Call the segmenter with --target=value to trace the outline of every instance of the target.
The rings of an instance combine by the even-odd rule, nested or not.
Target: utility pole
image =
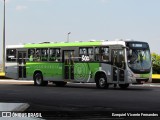
[[[4,14],[3,27],[3,51],[2,49],[3,53],[3,68],[2,69],[4,73],[5,71],[5,0],[4,1]]]
[[[70,31],[67,36],[67,42],[69,42],[69,36],[71,33]]]

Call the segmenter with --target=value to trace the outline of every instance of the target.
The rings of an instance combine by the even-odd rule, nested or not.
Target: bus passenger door
[[[112,61],[112,74],[113,82],[116,83],[118,82],[118,69],[117,65],[118,61],[118,50],[112,50],[112,59],[111,57]]]
[[[19,51],[18,54],[18,75],[19,79],[23,79],[22,80],[26,78],[26,61],[27,57],[26,59],[27,56],[25,51]]]
[[[118,49],[120,50],[112,50],[112,60],[113,66],[112,71],[113,75],[112,73],[113,76],[112,76],[114,84],[115,83],[124,82],[124,70],[125,66],[124,68],[125,64],[124,59],[124,50]]]
[[[74,58],[73,60],[74,55],[74,51],[72,50],[68,50],[66,51],[67,50],[63,51],[63,56],[64,70],[63,68],[64,72],[64,79],[69,80],[73,80],[74,78]]]
[[[118,61],[119,75],[119,83],[124,83],[125,81],[125,56],[124,51],[122,48],[120,51],[119,49],[118,56]]]

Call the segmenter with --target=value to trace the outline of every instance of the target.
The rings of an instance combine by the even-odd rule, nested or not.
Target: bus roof
[[[51,43],[46,43],[32,44],[27,44],[23,46],[26,48],[40,48],[51,47],[49,48],[54,47],[71,47],[76,46],[74,47],[79,47],[83,46],[81,47],[92,46],[101,46],[105,45],[103,46],[110,45],[114,45],[118,44],[123,45],[125,46],[125,42],[123,41],[90,41],[88,42],[72,42],[66,43],[68,42],[61,43],[63,42]]]
[[[9,45],[5,48],[44,48],[48,47],[49,48],[64,47],[75,47],[73,46],[77,47],[81,47],[94,46],[101,46],[116,45],[120,45],[125,46],[125,43],[128,42],[135,42],[135,41],[125,41],[119,40],[121,41],[117,40],[119,41],[115,40],[117,41],[94,41],[80,42],[82,41],[78,42],[59,42],[51,43],[47,42],[41,43],[35,43],[20,45]],[[137,42],[139,41],[136,41],[136,43]]]

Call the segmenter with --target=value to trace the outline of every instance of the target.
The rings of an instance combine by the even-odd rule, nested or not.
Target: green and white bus
[[[122,88],[127,88],[131,84],[142,84],[147,82],[151,82],[152,70],[150,50],[148,43],[144,42],[136,41],[125,41],[121,40],[117,41],[107,41],[94,41],[82,42],[56,43],[51,43],[47,42],[35,44],[13,45],[7,46],[6,51],[6,64],[5,73],[7,77],[19,80],[34,80],[34,85],[40,86],[44,86],[48,84],[48,82],[52,82],[58,86],[65,86],[68,82],[81,83],[96,83],[97,88],[108,88],[108,86],[112,84],[117,85],[117,84]]]

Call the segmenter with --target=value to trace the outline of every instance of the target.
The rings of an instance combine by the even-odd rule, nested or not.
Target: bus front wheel
[[[121,89],[125,89],[129,87],[129,84],[119,84],[119,86]]]
[[[105,75],[103,74],[102,73],[98,79],[97,77],[96,84],[97,88],[103,89],[108,88],[109,84],[107,83],[107,79]]]
[[[43,81],[43,75],[40,73],[36,73],[34,77],[34,85],[39,86],[44,86],[48,85],[48,81]]]

